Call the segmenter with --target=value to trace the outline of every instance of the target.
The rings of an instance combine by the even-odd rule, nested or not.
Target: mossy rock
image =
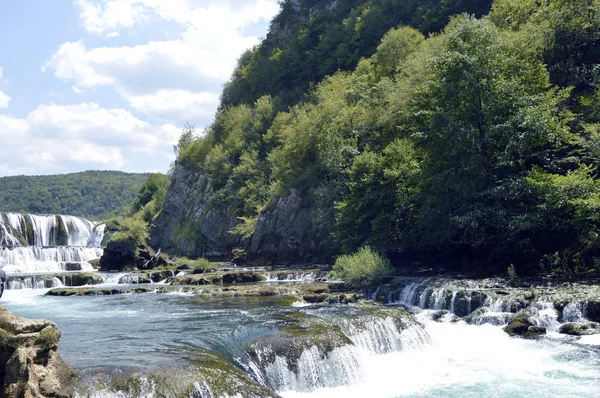
[[[546,334],[546,328],[536,326],[527,314],[521,312],[516,314],[508,325],[502,329],[511,337],[518,336],[525,338],[535,338]]]
[[[105,295],[109,295],[120,294],[124,292],[119,289],[112,289],[90,288],[57,288],[51,290],[46,293],[46,295],[51,296],[84,296]]]
[[[84,273],[80,273],[66,274],[64,277],[64,284],[68,286],[74,286],[95,285],[103,283],[103,278],[97,273],[86,272]]]
[[[196,349],[190,353],[189,361],[191,366],[153,372],[140,372],[127,375],[119,375],[113,376],[99,375],[94,379],[79,387],[80,396],[119,396],[138,397],[142,396],[165,397],[206,397],[241,396],[249,398],[275,398],[279,397],[276,393],[259,384],[238,368],[217,353],[211,351]]]
[[[247,283],[258,282],[266,280],[265,276],[257,272],[231,272],[229,273],[224,273],[221,277],[222,283],[226,284],[241,283]]]
[[[562,325],[559,329],[559,333],[568,335],[577,336],[600,334],[600,324],[593,322],[589,322],[585,323],[567,323]]]
[[[208,280],[205,276],[201,275],[186,275],[174,277],[170,284],[175,285],[207,285],[212,284],[212,280]]]
[[[81,263],[73,262],[75,263],[65,263],[64,267],[65,271],[82,271],[83,267]]]

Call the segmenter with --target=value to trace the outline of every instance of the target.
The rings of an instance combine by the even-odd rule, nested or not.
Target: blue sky
[[[56,174],[88,170],[157,171],[166,172],[174,157],[172,148],[179,136],[183,124],[188,121],[200,129],[212,121],[222,86],[228,80],[240,54],[267,34],[269,22],[279,9],[277,0],[38,0],[17,1],[7,0],[0,3],[0,176]]]

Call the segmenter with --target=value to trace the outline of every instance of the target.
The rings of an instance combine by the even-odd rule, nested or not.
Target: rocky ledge
[[[59,398],[72,396],[73,390],[77,377],[76,373],[62,358],[58,352],[58,348],[61,332],[54,323],[46,320],[33,320],[17,317],[6,309],[0,306],[0,378],[3,382],[1,396],[10,398],[33,397],[54,397]]]

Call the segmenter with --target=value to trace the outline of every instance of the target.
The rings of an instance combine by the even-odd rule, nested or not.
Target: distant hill
[[[123,212],[134,200],[149,174],[133,173],[127,173],[115,171],[86,171],[82,172],[60,175],[34,176],[13,176],[0,178],[0,211],[15,212],[59,214],[75,215],[95,220],[105,219]]]

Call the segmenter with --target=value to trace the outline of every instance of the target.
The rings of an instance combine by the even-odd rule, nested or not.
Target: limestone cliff
[[[54,323],[44,320],[33,320],[17,317],[5,308],[0,307],[0,378],[3,382],[0,396],[10,398],[33,397],[71,397],[77,374],[62,358],[58,352],[58,346],[61,332]]]
[[[173,173],[172,180],[162,211],[152,224],[151,231],[151,244],[155,249],[183,255],[225,259],[229,258],[233,248],[240,248],[246,250],[249,262],[268,263],[296,263],[324,261],[328,250],[326,240],[319,237],[319,229],[315,221],[318,220],[317,207],[300,191],[292,189],[285,195],[274,200],[260,215],[253,236],[248,240],[229,232],[239,221],[236,209],[211,204],[212,187],[210,178],[201,173],[192,171],[182,166],[178,166]]]
[[[245,246],[241,238],[228,232],[238,223],[237,215],[230,209],[211,205],[212,184],[211,179],[199,172],[192,171],[182,166],[178,166],[173,172],[171,185],[168,192],[161,212],[153,222],[150,233],[151,237],[150,243],[156,249],[191,256],[200,256],[216,258],[227,258],[230,254],[232,249]]]

